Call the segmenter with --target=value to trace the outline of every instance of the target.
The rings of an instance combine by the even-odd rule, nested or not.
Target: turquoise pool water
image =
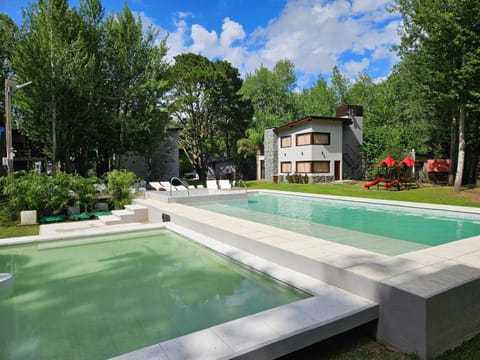
[[[13,284],[7,287],[0,287],[0,359],[104,359],[224,322],[308,297],[308,295],[255,272],[206,249],[179,235],[166,230],[157,230],[75,240],[16,246],[0,247],[0,271],[13,273]]]
[[[395,255],[427,247],[434,246],[474,236],[480,235],[480,216],[471,214],[409,208],[342,201],[303,196],[274,195],[261,193],[248,195],[248,200],[244,199],[201,204],[194,206],[212,211],[263,223],[332,241],[389,255]]]

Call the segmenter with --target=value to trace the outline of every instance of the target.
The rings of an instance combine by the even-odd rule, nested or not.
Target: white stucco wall
[[[322,119],[320,120],[313,120],[282,131],[278,133],[279,142],[278,143],[278,167],[280,175],[288,175],[281,172],[281,163],[290,161],[292,165],[292,174],[296,169],[296,161],[330,161],[330,173],[322,173],[319,175],[334,176],[335,172],[334,164],[336,160],[342,162],[342,132],[343,128],[342,121]],[[330,145],[310,145],[296,146],[296,134],[309,133],[312,132],[330,133]],[[281,148],[281,137],[291,135],[291,147]],[[340,177],[342,173],[341,168],[342,164],[340,162]],[[311,173],[306,175],[312,175]]]

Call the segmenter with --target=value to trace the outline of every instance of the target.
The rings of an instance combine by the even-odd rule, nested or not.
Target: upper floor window
[[[312,133],[308,133],[298,134],[296,136],[296,145],[298,146],[309,145],[330,145],[330,133],[325,133],[316,132]]]

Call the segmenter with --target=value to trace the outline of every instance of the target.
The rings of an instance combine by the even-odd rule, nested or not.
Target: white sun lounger
[[[177,191],[177,188],[170,183],[171,182],[165,181],[160,181],[160,185],[164,187],[166,191],[171,191],[169,190],[176,191]]]
[[[229,180],[220,180],[218,181],[219,187],[219,189],[230,189],[228,190],[232,189],[232,187]]]
[[[154,189],[157,191],[166,190],[165,187],[160,184],[160,182],[150,182],[149,185]]]
[[[218,188],[217,181],[215,180],[207,180],[206,183],[207,189],[213,189],[218,190]]]

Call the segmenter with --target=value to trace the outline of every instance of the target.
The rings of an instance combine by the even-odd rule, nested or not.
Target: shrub
[[[37,210],[37,213],[41,214],[51,201],[52,197],[51,190],[51,179],[47,177],[34,172],[16,172],[11,176],[2,178],[2,194],[6,197],[10,214],[10,220],[16,220],[22,210]]]
[[[293,183],[308,184],[309,182],[309,180],[308,175],[302,175],[295,173],[291,174],[293,175],[288,174],[286,177],[286,178],[289,183]]]
[[[136,179],[135,174],[129,171],[123,170],[113,170],[107,174],[107,191],[112,197],[111,201],[115,209],[121,209],[124,205],[131,204],[130,188],[134,183]]]
[[[35,172],[16,172],[11,176],[0,178],[0,201],[4,203],[6,208],[2,213],[3,220],[16,221],[21,211],[26,210],[37,210],[37,216],[42,216],[47,210],[53,214],[59,214],[64,213],[66,206],[79,205],[85,211],[89,211],[93,208],[96,197],[96,192],[93,184],[98,180],[95,178],[84,178],[78,175],[62,173],[58,173],[53,176],[45,174],[39,174]]]

